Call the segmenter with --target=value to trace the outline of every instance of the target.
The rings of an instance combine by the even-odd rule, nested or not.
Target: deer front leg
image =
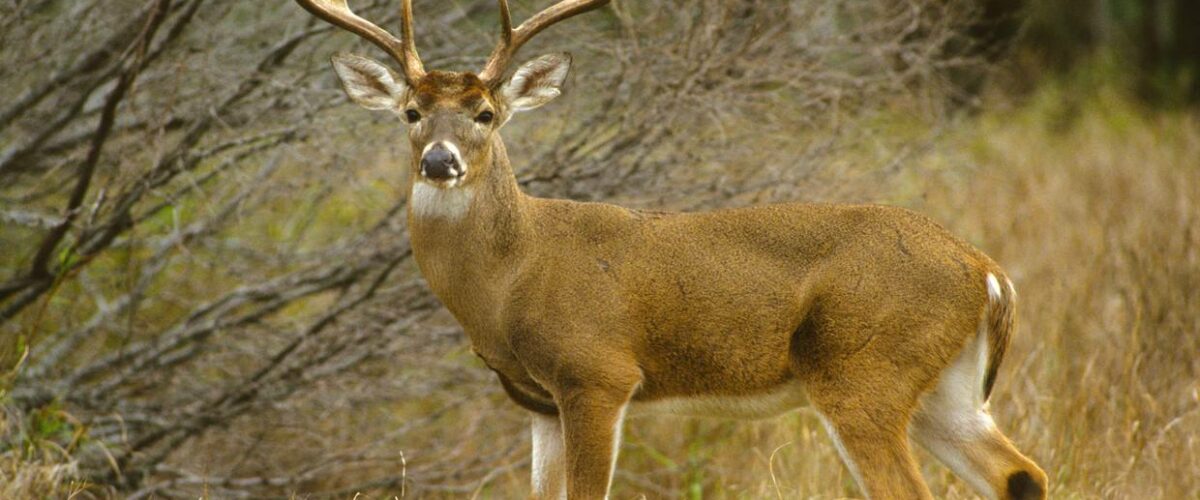
[[[566,449],[567,489],[570,500],[607,498],[620,444],[621,430],[629,396],[611,391],[590,390],[576,392],[561,399],[560,410]]]
[[[532,419],[531,427],[532,447],[532,497],[539,500],[558,500],[567,498],[565,447],[563,429],[558,416],[552,416],[534,413]]]

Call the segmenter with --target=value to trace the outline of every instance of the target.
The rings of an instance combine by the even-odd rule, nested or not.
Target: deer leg
[[[822,420],[841,457],[865,496],[877,500],[908,499],[932,499],[908,444],[908,425],[923,390],[935,380],[938,368],[911,361],[922,356],[926,348],[921,345],[910,345],[913,338],[929,337],[898,335],[891,331],[867,332],[831,330],[823,331],[801,331],[805,348],[796,351],[796,367],[814,408],[821,414]],[[846,343],[848,339],[866,338],[857,349],[846,355],[827,355],[828,343]]]
[[[607,497],[620,443],[621,429],[628,400],[628,394],[615,394],[607,392],[591,391],[572,394],[562,398],[559,405],[565,441],[566,469],[566,485],[569,499],[601,499]]]
[[[818,405],[828,432],[844,462],[867,497],[873,499],[933,499],[920,474],[909,448],[907,437],[904,431],[905,423],[903,418],[886,416],[888,412],[871,412],[834,406],[822,408]]]
[[[920,473],[910,449],[907,432],[909,423],[923,388],[935,377],[935,373],[924,374],[919,364],[914,371],[911,363],[897,363],[895,357],[904,355],[904,351],[887,340],[908,338],[882,331],[873,337],[877,340],[849,356],[797,356],[797,365],[814,407],[821,415],[826,428],[842,459],[866,497],[877,500],[906,499],[932,499],[931,494]],[[839,338],[839,332],[828,332],[825,338]]]
[[[541,500],[558,500],[567,498],[566,479],[565,445],[562,426],[559,417],[533,413],[531,426],[532,444],[532,497]]]
[[[929,415],[918,416],[913,423],[913,437],[922,446],[928,450],[958,476],[971,485],[981,496],[992,499],[1037,500],[1046,498],[1046,475],[1037,465],[1020,453],[1004,435],[994,425],[984,411],[958,421]]]
[[[1045,473],[1033,462],[1020,453],[995,425],[987,409],[979,377],[983,370],[985,342],[985,334],[980,334],[974,342],[968,345],[942,374],[936,386],[921,398],[921,404],[912,421],[911,434],[918,443],[929,451],[958,476],[969,484],[982,496],[993,499],[1038,500],[1045,498],[1047,481]]]

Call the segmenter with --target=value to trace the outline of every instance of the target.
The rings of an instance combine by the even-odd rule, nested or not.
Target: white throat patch
[[[440,188],[419,180],[414,182],[408,203],[414,216],[422,218],[445,218],[453,220],[461,219],[469,211],[473,196],[473,190],[469,187],[454,187]]]

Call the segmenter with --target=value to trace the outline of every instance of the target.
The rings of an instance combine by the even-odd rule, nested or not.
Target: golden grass
[[[1185,114],[1146,115],[1117,97],[1103,93],[1079,106],[1061,105],[1071,101],[1052,89],[1026,110],[989,117],[969,136],[968,157],[973,163],[963,182],[941,182],[918,207],[943,220],[954,230],[971,238],[1011,272],[1020,296],[1020,325],[993,404],[1002,426],[1049,471],[1054,498],[1200,498],[1200,264],[1200,120]]]
[[[72,498],[86,490],[86,484],[78,479],[77,465],[68,456],[54,453],[38,453],[42,457],[33,458],[27,454],[15,453],[2,453],[0,457],[0,497],[5,499]]]
[[[83,489],[74,478],[74,468],[68,464],[35,464],[13,461],[9,463],[0,463],[0,497],[13,499],[56,498],[70,498],[80,493]]]

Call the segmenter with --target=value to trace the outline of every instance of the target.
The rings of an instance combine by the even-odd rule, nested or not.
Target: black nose
[[[421,160],[421,170],[423,175],[428,178],[435,180],[448,180],[457,177],[462,173],[458,163],[451,151],[439,143],[430,148],[423,156]]]

